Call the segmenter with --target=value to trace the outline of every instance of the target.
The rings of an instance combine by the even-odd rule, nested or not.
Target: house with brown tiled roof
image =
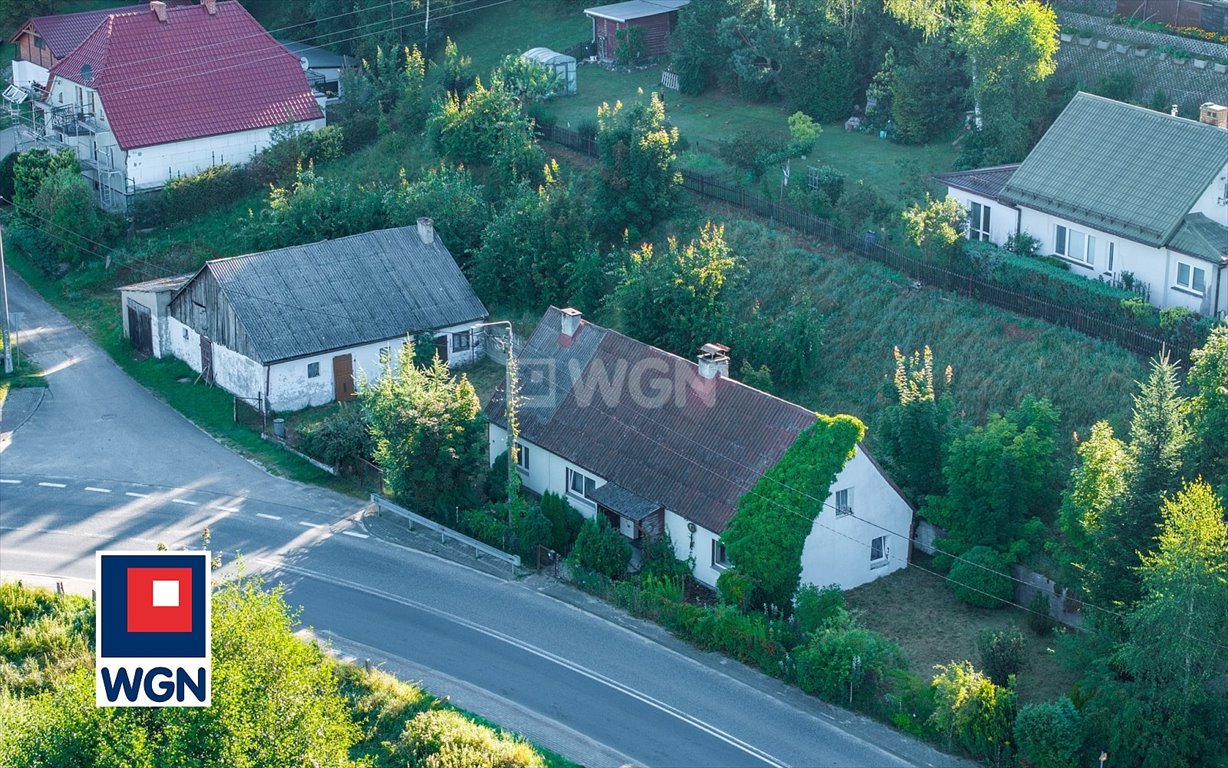
[[[555,491],[586,517],[602,515],[635,544],[668,531],[678,559],[692,561],[695,579],[712,587],[730,563],[721,537],[737,509],[739,501],[819,417],[814,412],[729,378],[727,348],[708,343],[693,362],[584,320],[577,310],[550,308],[518,355],[518,437],[515,463],[525,488],[537,494]],[[831,484],[827,499],[815,500],[815,518],[802,554],[802,584],[838,584],[846,590],[907,566],[914,510],[863,446],[859,444]],[[487,406],[491,460],[507,450],[508,433],[503,394],[498,392]]]
[[[56,54],[45,89],[35,89],[35,108],[42,114],[46,143],[74,149],[104,208],[124,210],[136,193],[159,188],[178,176],[190,175],[219,164],[242,164],[272,143],[273,130],[288,124],[305,131],[324,127],[324,115],[299,60],[272,37],[236,0],[205,0],[199,5],[170,6],[159,0],[144,5],[113,9],[103,16],[71,52]],[[83,22],[71,28],[77,32],[89,25]]]

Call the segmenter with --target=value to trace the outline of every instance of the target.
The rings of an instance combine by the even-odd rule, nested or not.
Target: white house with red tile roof
[[[156,0],[145,6],[123,8],[106,15],[83,41],[51,67],[45,96],[35,105],[44,112],[46,136],[75,150],[86,175],[95,185],[104,208],[125,209],[136,192],[159,188],[175,177],[189,175],[221,163],[241,164],[272,143],[272,131],[289,123],[307,131],[324,127],[324,116],[297,57],[286,50],[235,0],[205,0],[199,5],[169,7]]]

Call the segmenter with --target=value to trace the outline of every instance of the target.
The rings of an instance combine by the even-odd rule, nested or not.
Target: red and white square
[[[192,632],[192,570],[188,568],[134,568],[127,569],[127,632]]]

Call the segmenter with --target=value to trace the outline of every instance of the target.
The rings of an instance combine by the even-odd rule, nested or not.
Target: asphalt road
[[[289,602],[303,607],[302,620],[343,654],[369,660],[587,765],[716,766],[872,766],[965,765],[888,729],[819,702],[734,662],[695,652],[652,628],[543,578],[509,581],[371,536],[358,519],[361,505],[350,498],[276,478],[225,449],[130,380],[93,344],[18,281],[10,278],[11,302],[26,318],[23,341],[49,374],[51,394],[0,452],[0,577],[61,582],[82,593],[92,588],[94,550],[196,545],[205,526],[211,530],[213,550],[225,553],[224,575],[259,572],[286,585]]]

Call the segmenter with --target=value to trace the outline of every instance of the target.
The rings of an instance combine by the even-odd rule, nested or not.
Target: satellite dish
[[[300,57],[300,62],[301,68],[306,72],[309,68],[309,62],[306,56]]]
[[[87,64],[83,64],[80,69],[80,75],[82,79],[88,82],[92,80],[92,69],[91,65]]]

